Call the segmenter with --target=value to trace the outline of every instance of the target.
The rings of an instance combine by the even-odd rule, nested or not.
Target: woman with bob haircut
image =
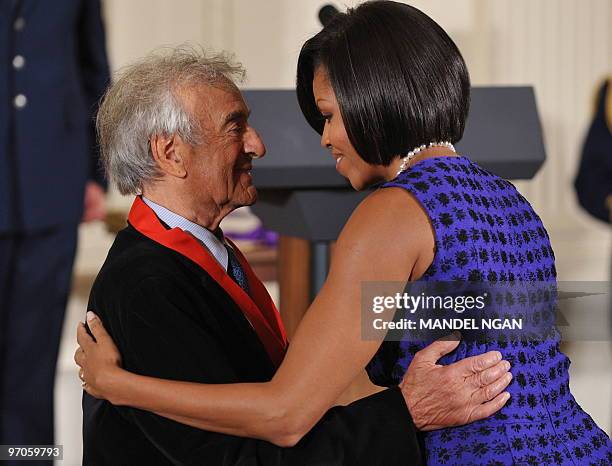
[[[247,426],[267,406],[287,400],[302,414],[305,433],[323,414],[365,366],[373,383],[383,386],[398,385],[417,351],[429,342],[393,341],[364,341],[360,335],[360,285],[363,281],[509,283],[556,282],[554,255],[544,226],[525,198],[509,183],[455,152],[453,145],[461,139],[469,109],[470,81],[466,65],[456,45],[438,24],[414,7],[390,1],[372,1],[337,15],[326,27],[303,45],[297,65],[297,94],[303,114],[335,159],[337,171],[357,190],[379,185],[356,209],[340,235],[328,279],[300,325],[286,358],[271,383],[212,385],[167,381],[134,375],[118,367],[119,354],[109,337],[96,343],[80,329],[79,342],[86,342],[80,362],[95,385],[88,383],[86,390],[98,398],[136,400],[130,405],[155,412],[207,430],[227,432],[227,426]],[[441,360],[445,364],[496,349],[512,364],[513,379],[508,387],[509,399],[499,413],[464,426],[437,430],[435,425],[421,426],[425,457],[429,464],[612,464],[612,448],[609,438],[580,407],[569,391],[569,359],[559,350],[559,334],[553,329],[544,338],[529,340],[514,339],[462,340],[455,351]],[[337,361],[334,356],[339,348],[351,348],[351,360]],[[309,364],[319,368],[315,378],[302,376],[300,369]],[[346,309],[349,319],[337,320],[336,313],[322,312],[337,308]],[[244,427],[245,436],[267,438]],[[105,387],[101,382],[112,370],[112,383]],[[173,400],[162,406],[156,399]],[[99,322],[97,332],[104,332]]]

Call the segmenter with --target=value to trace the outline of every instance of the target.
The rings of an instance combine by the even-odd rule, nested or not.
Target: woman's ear
[[[154,159],[159,168],[166,174],[178,178],[186,178],[187,172],[185,162],[183,155],[189,148],[187,144],[177,135],[170,135],[168,136],[155,134],[150,140],[150,148]]]

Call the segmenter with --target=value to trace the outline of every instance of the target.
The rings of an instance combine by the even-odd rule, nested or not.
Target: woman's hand
[[[84,323],[80,322],[77,331],[77,339],[79,346],[75,353],[74,359],[77,365],[80,366],[79,377],[82,381],[83,389],[89,394],[97,398],[106,399],[112,402],[112,390],[113,382],[122,370],[121,365],[121,356],[116,346],[100,320],[91,310],[87,315],[87,323],[94,338],[88,333]]]

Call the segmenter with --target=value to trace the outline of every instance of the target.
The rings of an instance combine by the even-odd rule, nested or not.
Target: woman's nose
[[[323,148],[330,148],[331,144],[329,140],[329,136],[328,123],[326,119],[325,121],[320,143]]]

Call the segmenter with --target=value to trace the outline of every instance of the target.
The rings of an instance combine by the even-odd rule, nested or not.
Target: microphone
[[[322,6],[318,13],[318,17],[320,22],[324,27],[328,25],[339,12],[339,10],[334,6],[330,4]]]

